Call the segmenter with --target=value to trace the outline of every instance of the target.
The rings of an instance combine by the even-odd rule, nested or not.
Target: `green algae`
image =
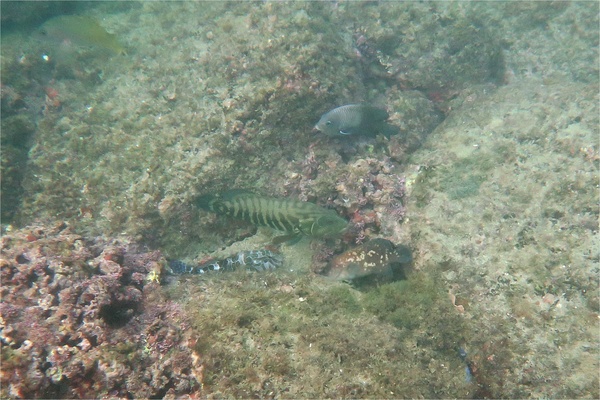
[[[1,144],[3,156],[1,162],[2,177],[0,194],[2,207],[0,216],[3,222],[10,222],[18,209],[21,197],[23,193],[22,182],[24,175],[25,168],[28,158],[28,151],[32,137],[35,132],[36,128],[29,118],[24,115],[13,115],[15,116],[3,117],[1,125]]]
[[[438,175],[439,189],[448,194],[449,200],[456,200],[478,195],[480,186],[487,178],[488,173],[499,161],[499,155],[479,152],[473,154],[469,157],[461,158],[457,160],[447,167],[439,168],[436,171]]]
[[[328,309],[330,313],[338,312],[340,310],[347,315],[355,315],[360,313],[364,307],[359,299],[355,290],[344,284],[327,289],[324,293],[322,300],[322,304],[319,310],[319,313],[327,312]]]
[[[419,329],[431,329],[436,338],[430,343],[435,347],[451,353],[456,350],[464,341],[464,337],[468,334],[469,326],[461,319],[440,282],[440,277],[432,277],[422,273],[412,273],[408,279],[382,285],[370,291],[365,294],[363,303],[365,310],[375,315],[383,321],[387,322],[402,330],[404,334],[410,335],[412,330]]]
[[[250,274],[236,273],[216,278],[182,280],[173,288],[165,288],[175,300],[183,304],[191,316],[197,352],[202,355],[205,368],[204,390],[235,396],[252,396],[272,394],[287,396],[333,396],[341,390],[356,395],[384,396],[393,393],[400,398],[425,392],[412,390],[423,382],[430,382],[430,397],[444,385],[453,393],[464,397],[467,387],[461,374],[431,366],[437,373],[435,380],[417,367],[418,363],[430,363],[432,358],[462,371],[456,352],[465,328],[438,283],[422,274],[411,281],[383,285],[371,291],[360,292],[345,284],[338,283],[331,285],[318,278],[279,271],[279,274]],[[414,353],[408,342],[420,343],[430,347],[425,353]],[[393,376],[404,376],[401,383]]]
[[[423,285],[419,285],[412,281],[407,280],[384,285],[366,294],[365,305],[367,310],[376,315],[383,320],[389,322],[395,326],[400,328],[413,329],[421,324],[422,319],[427,315],[429,315],[439,297],[438,291],[432,286],[432,282],[428,282]]]

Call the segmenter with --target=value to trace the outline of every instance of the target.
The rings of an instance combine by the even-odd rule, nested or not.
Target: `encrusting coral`
[[[143,252],[123,240],[87,239],[72,232],[65,223],[52,226],[34,226],[3,234],[0,264],[2,282],[0,312],[2,357],[1,398],[94,398],[99,396],[122,397],[152,397],[179,396],[199,390],[202,379],[202,370],[187,329],[189,323],[179,306],[163,297],[155,278],[160,275],[165,262],[159,251]]]

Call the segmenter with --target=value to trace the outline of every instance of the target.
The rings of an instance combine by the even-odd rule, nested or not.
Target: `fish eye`
[[[327,121],[326,122],[326,126],[329,126],[333,123],[331,122],[333,121],[329,120]]]

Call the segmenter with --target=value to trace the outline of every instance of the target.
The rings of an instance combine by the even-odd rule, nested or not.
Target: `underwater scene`
[[[600,260],[599,3],[595,1],[536,2],[264,1],[226,2],[1,2],[1,109],[0,398],[157,398],[180,399],[263,398],[267,399],[342,398],[600,398]]]

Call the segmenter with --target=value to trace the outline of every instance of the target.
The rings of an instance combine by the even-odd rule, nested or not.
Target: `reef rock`
[[[202,380],[202,367],[188,331],[189,323],[179,306],[163,297],[156,279],[166,262],[161,252],[138,252],[135,245],[122,239],[86,238],[72,232],[65,223],[52,226],[37,226],[2,233],[0,268],[2,282],[0,310],[0,344],[2,352],[2,365],[0,398],[86,398],[117,397],[121,398],[183,396],[199,392]]]

